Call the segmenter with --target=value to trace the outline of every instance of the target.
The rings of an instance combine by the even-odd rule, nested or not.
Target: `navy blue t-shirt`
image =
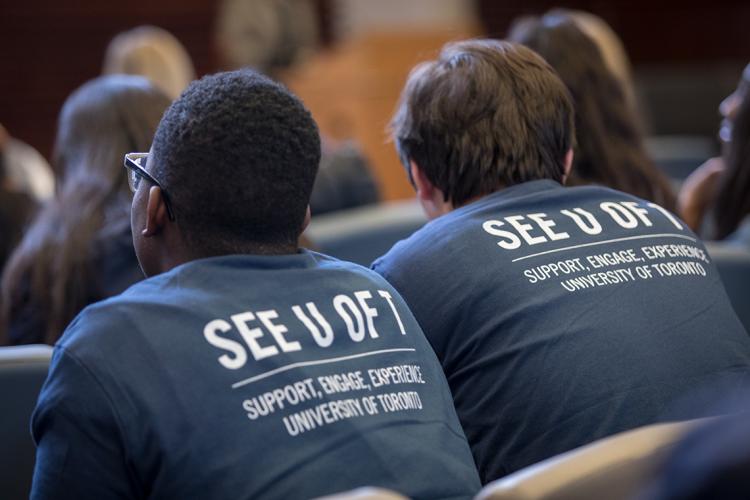
[[[717,273],[701,243],[683,223],[661,207],[617,191],[599,187],[564,188],[554,181],[536,181],[509,187],[435,219],[373,264],[373,269],[384,276],[404,297],[441,361],[454,397],[456,407],[484,482],[610,434],[661,420],[698,417],[703,410],[681,402],[701,386],[729,388],[750,382],[750,340],[731,307]]]
[[[389,488],[416,498],[469,498],[480,488],[479,478],[440,365],[403,300],[380,276],[362,267],[306,251],[288,256],[227,256],[193,261],[133,286],[121,295],[86,308],[72,323],[56,347],[50,371],[31,424],[38,449],[32,498],[280,498],[307,498],[368,485]]]

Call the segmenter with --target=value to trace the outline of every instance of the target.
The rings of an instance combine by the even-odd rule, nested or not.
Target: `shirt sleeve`
[[[37,447],[36,462],[31,495],[31,499],[107,499],[132,498],[142,496],[137,490],[133,476],[127,465],[122,433],[114,407],[93,373],[71,354],[61,347],[57,347],[51,363],[50,372],[41,393],[32,418],[32,434]]]

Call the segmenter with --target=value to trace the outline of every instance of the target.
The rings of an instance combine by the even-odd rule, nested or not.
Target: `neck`
[[[243,242],[222,241],[205,234],[202,238],[190,237],[178,231],[167,231],[161,235],[160,244],[151,247],[152,251],[151,255],[154,260],[150,260],[155,266],[148,269],[144,268],[144,272],[148,276],[166,272],[180,265],[199,259],[229,255],[286,255],[298,253],[299,247],[296,241],[287,243]]]
[[[265,255],[269,256],[280,255],[286,255],[298,253],[299,249],[297,242],[285,243],[249,242],[218,241],[207,237],[204,241],[190,241],[185,245],[181,245],[178,251],[169,252],[169,254],[174,256],[175,260],[179,259],[183,263],[193,260],[212,257],[217,257],[227,255]]]
[[[295,254],[299,251],[299,247],[295,244],[277,244],[273,245],[260,243],[244,243],[240,244],[231,244],[218,246],[214,247],[192,248],[186,256],[190,260],[196,260],[202,258],[217,257],[227,255],[265,255],[269,256]]]
[[[454,210],[471,204],[483,198],[488,195],[480,195],[473,197],[464,201],[463,203],[454,205],[452,202],[448,202],[451,208],[451,210]],[[500,191],[502,189],[499,189],[494,192]]]
[[[431,220],[451,212],[456,209],[466,206],[481,199],[487,195],[479,195],[466,200],[459,204],[455,204],[451,201],[444,201],[440,200],[440,202],[434,204],[428,212],[427,206],[424,208]]]
[[[148,277],[167,272],[181,265],[197,260],[208,258],[225,256],[230,255],[258,255],[275,256],[295,254],[299,252],[299,247],[295,245],[281,247],[279,246],[270,247],[258,246],[249,246],[232,250],[228,249],[200,250],[192,250],[186,251],[172,250],[164,253],[159,260],[157,273],[145,273]]]

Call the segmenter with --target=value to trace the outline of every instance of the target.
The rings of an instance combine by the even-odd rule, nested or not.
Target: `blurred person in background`
[[[351,140],[337,141],[330,138],[323,137],[321,163],[316,177],[310,202],[312,213],[318,215],[339,210],[377,203],[380,199],[379,189],[371,170],[370,165],[355,141]]]
[[[13,249],[20,240],[22,236],[24,228],[30,219],[33,212],[36,208],[36,202],[26,193],[18,190],[8,178],[6,168],[6,158],[5,151],[10,138],[0,125],[0,270]]]
[[[7,187],[16,191],[25,193],[37,202],[42,202],[51,198],[54,193],[54,179],[51,168],[45,159],[37,150],[25,143],[11,136],[0,123],[0,148],[1,160],[4,166],[4,177]]]
[[[0,336],[8,344],[45,343],[53,344],[73,317],[88,304],[119,293],[142,277],[132,246],[129,221],[130,193],[122,162],[124,153],[149,149],[159,118],[170,102],[169,98],[142,77],[120,75],[96,78],[77,89],[66,101],[60,114],[54,153],[55,170],[59,176],[56,196],[43,208],[10,258],[3,274],[1,292]]]
[[[750,99],[743,99],[733,120],[731,131],[730,142],[727,146],[724,158],[724,168],[718,181],[713,212],[713,216],[715,231],[714,238],[736,245],[740,245],[744,248],[750,250],[750,196]]]
[[[215,30],[216,43],[223,65],[231,69],[250,67],[275,79],[282,79],[282,73],[303,61],[318,50],[319,36],[315,8],[311,0],[223,0],[219,6]]]
[[[609,70],[599,49],[592,39],[583,32],[573,20],[564,13],[554,11],[541,17],[527,17],[517,20],[510,29],[509,40],[524,44],[540,54],[556,71],[567,87],[574,101],[576,133],[573,166],[567,185],[597,184],[615,189],[655,202],[669,210],[675,210],[675,196],[667,179],[657,168],[648,155],[634,110],[616,76]]]
[[[187,51],[177,38],[167,31],[161,28],[153,26],[140,26],[131,30],[123,32],[114,37],[107,47],[103,69],[103,74],[125,74],[145,76],[158,88],[164,92],[172,99],[177,98],[184,88],[196,77],[193,63]]]
[[[608,69],[618,79],[627,101],[640,125],[643,126],[644,117],[639,110],[632,74],[632,67],[623,43],[617,34],[601,17],[586,11],[561,9],[554,9],[548,14],[567,16],[588,36],[595,42]]]
[[[252,68],[284,83],[285,75],[304,62],[318,50],[319,38],[315,8],[311,0],[224,0],[220,5],[216,26],[216,42],[223,64],[229,69]],[[321,161],[310,202],[312,214],[316,215],[380,202],[380,193],[368,161],[357,144],[351,140],[338,141],[323,135]]]
[[[750,84],[750,63],[745,69],[736,90],[720,103],[719,112],[722,117],[719,133],[719,137],[723,151],[722,156],[710,159],[693,172],[686,180],[679,195],[679,213],[695,232],[701,231],[709,238],[724,241],[732,245],[750,249],[750,160],[750,100],[745,98]]]

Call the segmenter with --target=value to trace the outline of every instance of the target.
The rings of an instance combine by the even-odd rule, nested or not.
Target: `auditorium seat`
[[[710,256],[717,268],[734,309],[746,330],[750,333],[750,252],[742,249],[719,243],[710,243],[706,245]]]
[[[313,215],[311,223],[305,233],[316,249],[321,252],[343,260],[347,260],[366,266],[389,250],[396,242],[409,236],[427,222],[419,203],[415,200],[384,203],[377,205],[336,212],[319,216]]]
[[[51,356],[52,348],[46,345],[30,345],[15,347],[0,347],[0,395],[2,395],[2,424],[0,428],[0,495],[4,500],[27,499],[29,494],[34,465],[35,449],[30,432],[30,418],[42,385],[46,377]]]
[[[609,500],[630,499],[649,483],[658,470],[670,449],[685,432],[705,420],[700,419],[684,422],[651,425],[611,436],[528,467],[489,484],[477,495],[476,500],[518,500],[522,499],[553,500],[573,499],[580,500],[597,500],[605,498]]]

